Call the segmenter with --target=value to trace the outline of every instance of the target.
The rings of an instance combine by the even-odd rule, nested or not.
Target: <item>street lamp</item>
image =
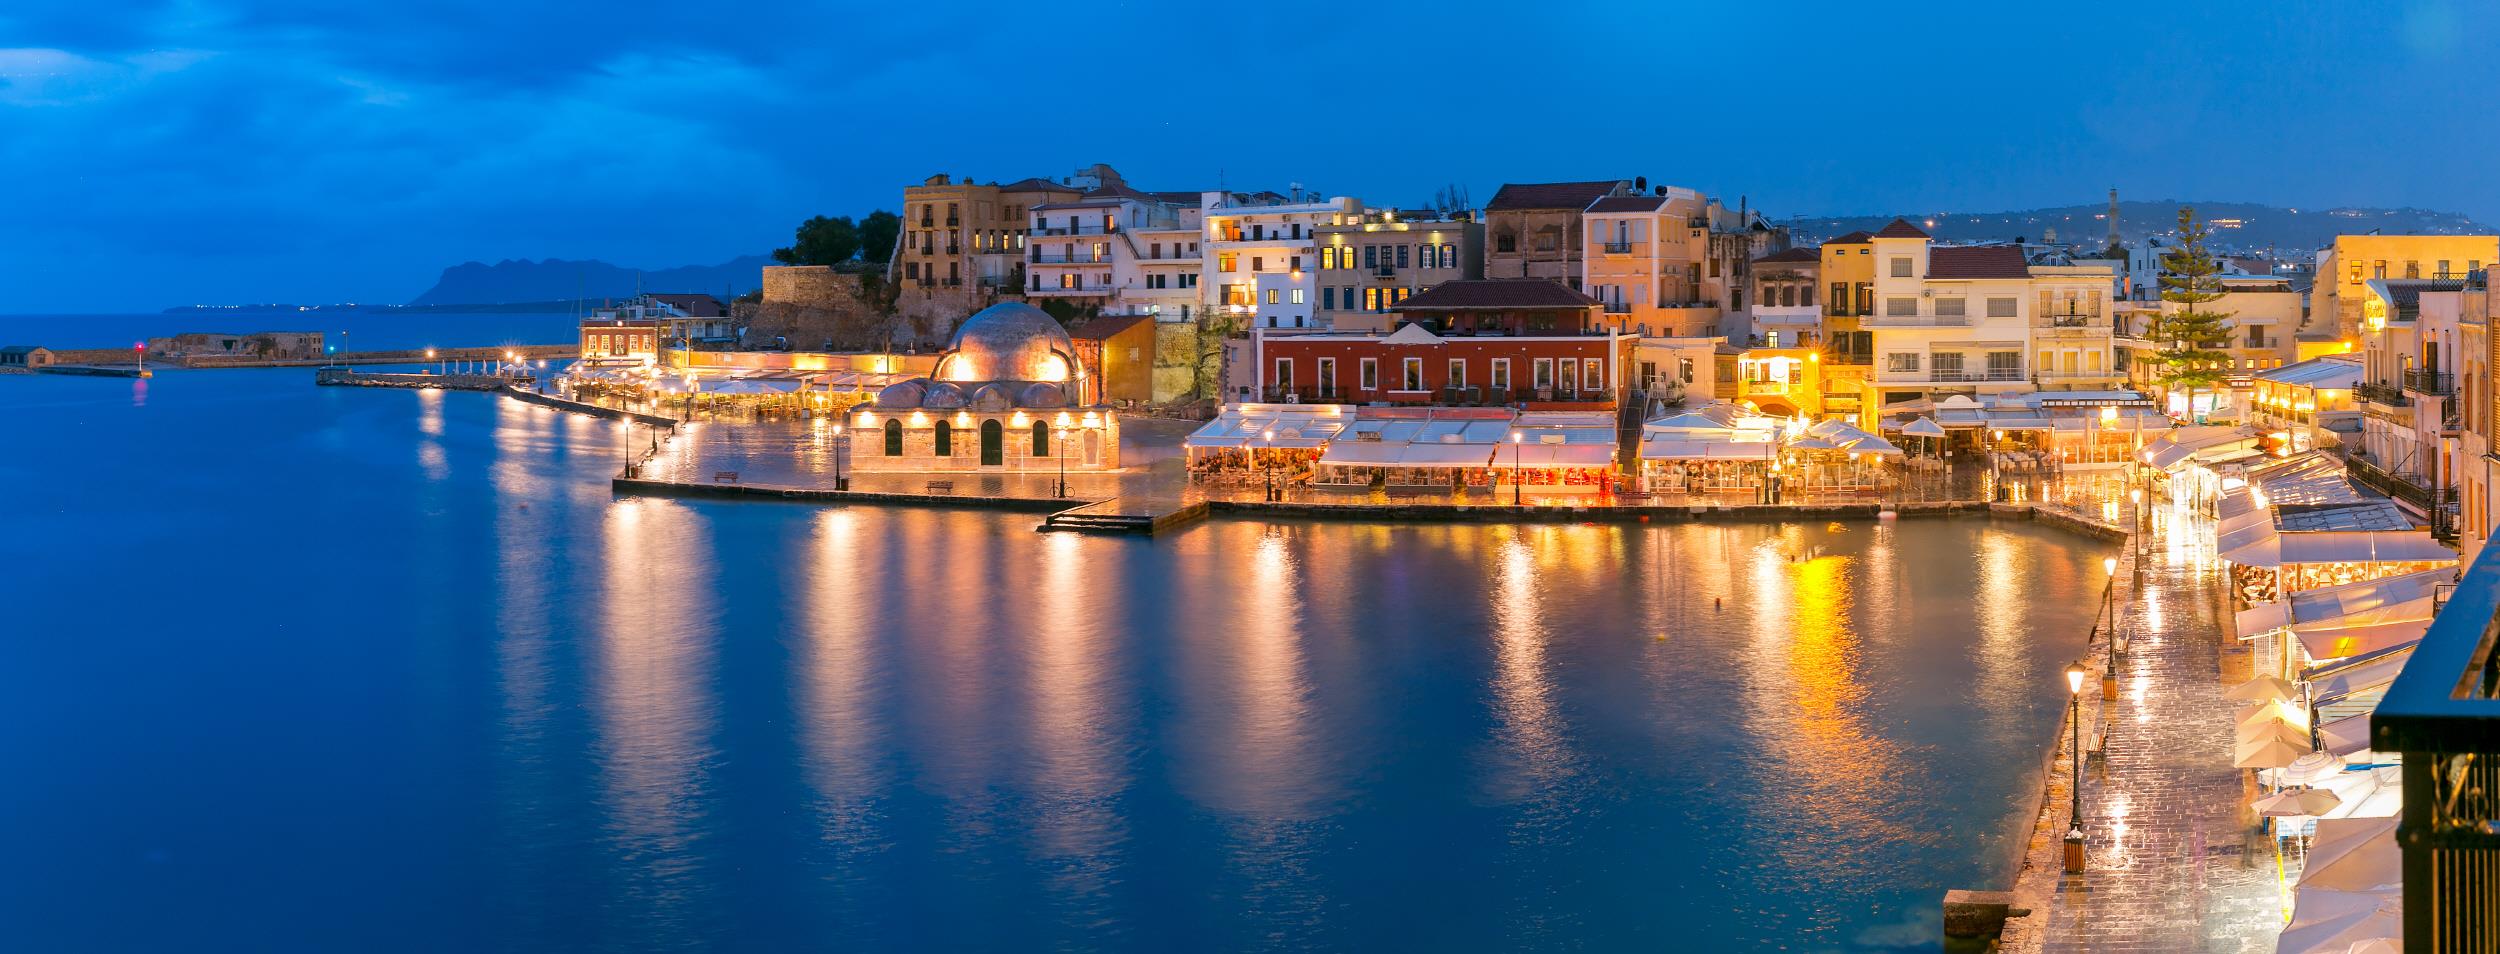
[[[1273,448],[1274,432],[1272,428],[1263,431],[1262,436],[1267,452],[1262,459],[1262,469],[1266,484],[1265,495],[1265,502],[1277,502],[1279,497],[1274,478],[1274,469]]]
[[[2133,575],[2135,584],[2140,591],[2143,584],[2143,563],[2147,550],[2143,542],[2148,506],[2146,490],[2139,487],[2130,489],[2130,500],[2135,519],[2135,532],[2130,544],[2135,556]]]
[[[1514,506],[1522,506],[1522,475],[1523,433],[1515,428],[1509,435],[1514,446],[1514,472],[1513,476]]]
[[[2102,697],[2105,702],[2115,700],[2117,683],[2115,670],[2117,659],[2118,634],[2114,600],[2114,575],[2117,562],[2115,557],[2106,557],[2103,562],[2105,573],[2105,602],[2109,612],[2108,633],[2108,663],[2102,684]]]
[[[425,350],[425,356],[426,360],[432,361],[436,360],[437,350],[430,347]],[[443,369],[438,362],[437,375],[443,374]]]
[[[2070,783],[2070,826],[2064,841],[2064,865],[2066,873],[2081,873],[2085,866],[2080,790],[2083,775],[2080,747],[2079,694],[2087,671],[2079,661],[2066,666],[2065,674],[2070,694],[2069,720],[2071,728]]]
[[[843,462],[845,447],[842,440],[843,425],[837,422],[831,425],[831,431],[834,438],[835,490],[840,491],[847,491],[847,480],[843,473]]]
[[[1059,476],[1057,492],[1057,496],[1064,499],[1067,495],[1067,474],[1066,470],[1069,447],[1068,430],[1065,426],[1059,428],[1059,439],[1061,445],[1058,464],[1059,468]]]

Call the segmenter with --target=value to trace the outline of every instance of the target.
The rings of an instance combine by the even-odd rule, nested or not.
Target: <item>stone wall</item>
[[[873,310],[860,297],[861,276],[822,266],[770,266],[762,269],[763,300],[752,305],[752,313],[742,314],[746,347],[763,347],[782,337],[790,349],[830,351],[875,336],[879,323]]]
[[[1152,401],[1163,403],[1190,398],[1197,387],[1197,368],[1200,328],[1195,322],[1157,322],[1155,326],[1155,357],[1151,383]]]
[[[1062,430],[1053,428],[1048,457],[1032,455],[1031,424],[1046,413],[1054,417],[1059,412],[991,413],[966,412],[941,418],[950,424],[949,455],[940,458],[935,452],[937,412],[903,411],[898,415],[876,410],[873,423],[866,414],[855,414],[843,437],[851,442],[848,459],[856,472],[927,472],[931,473],[1058,472]],[[1117,415],[1104,415],[1105,426],[1092,433],[1099,433],[1095,463],[1088,465],[1081,443],[1088,432],[1073,429],[1065,446],[1069,473],[1117,469],[1119,465],[1119,423]],[[1002,427],[1001,465],[981,465],[980,430],[983,419],[998,420]],[[890,457],[885,454],[884,429],[887,420],[902,421],[903,455]]]

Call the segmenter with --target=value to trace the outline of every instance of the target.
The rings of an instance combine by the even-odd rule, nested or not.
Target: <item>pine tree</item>
[[[2216,386],[2225,379],[2231,356],[2221,349],[2229,345],[2230,329],[2225,322],[2233,313],[2208,310],[2202,307],[2223,297],[2217,276],[2220,270],[2205,245],[2210,232],[2189,206],[2179,209],[2180,241],[2164,254],[2160,279],[2163,301],[2179,307],[2164,311],[2155,323],[2150,337],[2163,345],[2153,356],[2159,369],[2156,378],[2166,389],[2186,389],[2190,414],[2194,413],[2197,391]]]

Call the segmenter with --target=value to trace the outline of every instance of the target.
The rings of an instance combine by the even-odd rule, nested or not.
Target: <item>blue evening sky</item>
[[[2500,62],[2475,53],[2500,27],[2469,3],[1812,3],[1496,2],[1272,4],[642,3],[577,0],[8,0],[0,12],[0,312],[147,310],[187,302],[407,300],[462,260],[593,257],[640,268],[715,262],[771,249],[805,216],[895,207],[902,186],[936,171],[1000,180],[1109,162],[1147,188],[1310,186],[1379,203],[1416,203],[1453,181],[1483,202],[1500,182],[1640,176],[1750,200],[1773,214],[1997,209],[2097,201],[2111,184],[2133,197],[2432,207],[2500,221],[2500,182],[2485,161],[2500,134],[2489,107]]]

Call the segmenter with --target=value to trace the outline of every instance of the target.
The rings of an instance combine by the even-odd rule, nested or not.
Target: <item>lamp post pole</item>
[[[1262,431],[1262,438],[1267,452],[1262,458],[1262,470],[1265,481],[1265,489],[1264,498],[1265,502],[1277,502],[1279,497],[1275,483],[1274,474],[1273,446],[1274,434],[1273,429]]]
[[[1522,506],[1522,475],[1523,433],[1514,429],[1510,434],[1514,449],[1514,472],[1513,476],[1514,506]]]
[[[831,431],[835,439],[835,445],[833,450],[835,470],[835,491],[847,491],[847,480],[842,469],[847,444],[842,439],[843,427],[842,423],[836,423],[831,426]]]
[[[2105,703],[2116,699],[2117,687],[2116,666],[2118,654],[2118,633],[2114,599],[2116,557],[2104,558],[2105,580],[2105,603],[2108,613],[2107,635],[2108,641],[2108,662],[2102,684],[2102,697]]]
[[[1059,455],[1059,476],[1057,493],[1058,497],[1063,499],[1067,497],[1067,457],[1069,446],[1066,428],[1060,428],[1060,435],[1061,451]]]
[[[2078,873],[2084,870],[2085,864],[2083,825],[2080,791],[2083,776],[2080,745],[2079,693],[2086,671],[2081,662],[2069,664],[2065,672],[2070,691],[2070,826],[2064,841],[2064,866],[2067,873]]]

